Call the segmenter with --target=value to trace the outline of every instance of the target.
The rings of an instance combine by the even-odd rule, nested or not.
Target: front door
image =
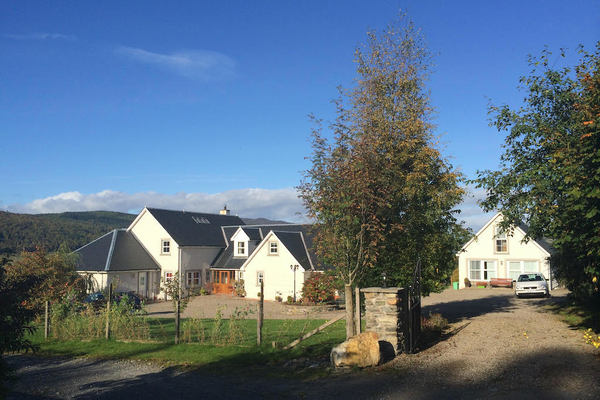
[[[214,293],[219,294],[232,294],[233,290],[232,279],[234,271],[213,271],[213,289]]]
[[[138,275],[138,294],[144,298],[147,298],[147,272],[139,272]]]

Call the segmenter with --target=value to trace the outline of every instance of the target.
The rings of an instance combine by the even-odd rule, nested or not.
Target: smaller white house
[[[302,232],[278,232],[270,231],[257,247],[240,269],[240,273],[244,280],[246,293],[248,298],[257,298],[260,291],[260,283],[263,281],[265,299],[273,300],[278,296],[285,300],[290,296],[296,299],[300,299],[305,277],[305,272],[313,270],[312,264],[302,237]]]
[[[251,225],[223,227],[223,233],[227,240],[228,246],[217,259],[211,268],[215,277],[213,286],[215,293],[230,293],[234,290],[230,283],[234,279],[243,279],[246,298],[259,298],[261,280],[264,290],[264,299],[275,301],[278,297],[285,301],[289,296],[296,299],[300,299],[304,281],[315,269],[310,251],[312,242],[309,227],[305,225],[280,224],[278,225]]]
[[[523,241],[526,234],[526,226],[517,226],[510,235],[500,229],[499,225],[502,220],[502,214],[498,213],[476,233],[474,237],[465,244],[457,254],[459,274],[459,288],[465,288],[465,277],[473,284],[484,284],[489,283],[491,279],[500,278],[516,280],[521,273],[542,273],[550,282],[551,289],[555,286],[552,282],[552,278],[549,260],[551,247],[545,240],[533,240]]]

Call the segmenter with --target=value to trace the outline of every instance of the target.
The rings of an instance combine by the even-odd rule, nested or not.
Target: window
[[[469,268],[469,279],[474,280],[489,280],[497,277],[497,273],[496,262],[494,261],[476,260],[471,260]]]
[[[205,281],[206,283],[210,282],[210,270],[207,269],[205,272]]]
[[[191,272],[187,272],[186,281],[188,287],[199,286],[200,284],[200,272],[198,271],[189,271]]]
[[[526,273],[534,273],[538,272],[537,269],[537,262],[535,261],[523,261],[523,272]]]
[[[257,286],[260,286],[262,281],[263,283],[264,281],[264,272],[262,271],[257,271],[257,276],[256,283],[257,281]]]
[[[516,280],[522,274],[529,274],[538,273],[538,261],[509,261],[508,265],[509,267],[509,276],[512,280]]]
[[[278,243],[275,241],[271,241],[273,242],[269,242],[269,254],[272,255],[277,255],[278,253]]]
[[[165,281],[167,282],[171,282],[173,279],[173,273],[171,272],[165,272]]]
[[[511,261],[508,263],[509,269],[509,276],[512,280],[516,280],[521,273],[522,269],[521,268],[521,262],[519,261]]]
[[[499,226],[495,226],[495,249],[496,253],[505,253],[508,251],[507,248],[507,239],[506,232],[504,232]]]
[[[242,241],[239,241],[237,242],[236,255],[240,255],[242,256],[246,254],[246,243]]]
[[[164,240],[164,238],[161,242],[161,254],[170,254],[170,240]]]

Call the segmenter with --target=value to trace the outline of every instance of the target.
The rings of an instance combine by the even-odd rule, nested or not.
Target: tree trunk
[[[258,306],[257,325],[257,345],[261,346],[262,342],[262,330],[263,324],[264,302],[264,281],[261,281],[260,288],[260,294]]]
[[[357,335],[361,333],[361,320],[360,293],[360,289],[357,285],[355,288],[355,334]]]
[[[345,296],[346,318],[346,340],[355,335],[354,316],[353,297],[353,293],[351,285],[345,283],[344,290]]]
[[[109,285],[108,296],[107,301],[106,316],[105,337],[106,340],[110,339],[110,322],[111,306],[111,302],[113,293],[112,282]]]
[[[175,320],[175,344],[179,344],[180,340],[180,300],[176,300]]]
[[[44,336],[45,340],[47,340],[49,335],[49,302],[47,299],[45,302],[45,310],[44,329]]]

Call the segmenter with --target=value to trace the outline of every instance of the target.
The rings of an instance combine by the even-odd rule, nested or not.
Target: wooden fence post
[[[109,288],[107,302],[106,320],[105,335],[105,339],[110,339],[110,315],[111,309],[112,289],[112,281],[109,285]]]
[[[44,336],[45,340],[47,340],[49,335],[49,302],[47,299],[45,302],[45,311],[44,330]]]
[[[264,300],[264,281],[261,280],[260,291],[260,295],[258,307],[257,326],[257,344],[260,346],[262,342],[262,332],[263,322]]]
[[[175,344],[179,344],[180,336],[180,299],[176,300],[175,321]]]
[[[355,334],[357,335],[361,333],[361,317],[360,296],[360,289],[357,285],[355,288]]]

